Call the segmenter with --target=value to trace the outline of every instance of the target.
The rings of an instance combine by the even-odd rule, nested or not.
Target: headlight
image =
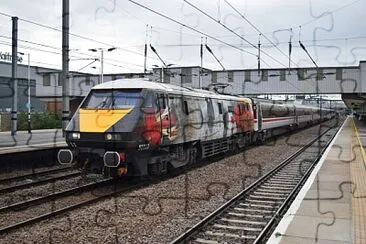
[[[121,135],[119,134],[114,134],[108,133],[105,135],[105,139],[109,141],[112,140],[121,140]]]
[[[80,133],[77,133],[75,132],[71,134],[71,138],[74,139],[80,139]]]

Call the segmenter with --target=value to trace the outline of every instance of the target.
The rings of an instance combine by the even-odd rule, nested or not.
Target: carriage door
[[[262,130],[262,124],[263,120],[262,111],[261,104],[259,103],[258,102],[256,106],[257,110],[257,115],[258,129],[259,131]]]
[[[168,142],[170,141],[171,125],[169,107],[168,100],[168,96],[165,94],[161,94],[163,93],[159,94],[159,111],[161,130],[161,135],[163,144]]]

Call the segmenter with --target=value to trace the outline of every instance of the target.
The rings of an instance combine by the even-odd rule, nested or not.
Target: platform
[[[297,197],[269,239],[268,243],[278,243],[287,244],[318,243],[322,244],[335,243],[366,243],[366,156],[363,145],[366,145],[366,124],[357,121],[352,117],[348,117],[344,123],[341,129],[325,152],[319,163],[314,170]]]
[[[28,133],[27,131],[18,131],[15,136],[12,136],[10,132],[0,132],[0,155],[3,154],[22,152],[53,148],[66,147],[65,139],[62,135],[62,129],[48,129],[44,130],[32,130],[32,133]]]

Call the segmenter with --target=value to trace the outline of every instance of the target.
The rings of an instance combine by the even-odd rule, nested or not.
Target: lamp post
[[[112,51],[116,49],[117,48],[113,47],[111,48],[107,48],[109,49],[103,48],[97,48],[89,49],[89,51],[96,52],[100,51],[100,60],[101,64],[100,73],[100,80],[102,84],[104,82],[103,77],[103,62],[104,56],[103,54],[105,49],[107,52]]]
[[[31,106],[30,93],[31,95],[30,88],[30,53],[27,53],[28,65],[27,71],[28,85],[28,98],[26,108],[27,106],[28,116],[28,133],[31,133]],[[26,53],[18,52],[19,54],[24,55]]]

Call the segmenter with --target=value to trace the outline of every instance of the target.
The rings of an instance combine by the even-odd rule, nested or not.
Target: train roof
[[[219,94],[214,92],[200,89],[196,89],[187,87],[183,87],[171,84],[161,83],[150,81],[145,78],[135,78],[133,79],[119,79],[107,82],[94,86],[91,90],[108,89],[144,89],[164,91],[171,94],[175,94],[188,96],[201,97],[206,97],[223,99],[230,100],[236,100],[250,102],[252,101],[248,98],[240,97],[236,96]]]

